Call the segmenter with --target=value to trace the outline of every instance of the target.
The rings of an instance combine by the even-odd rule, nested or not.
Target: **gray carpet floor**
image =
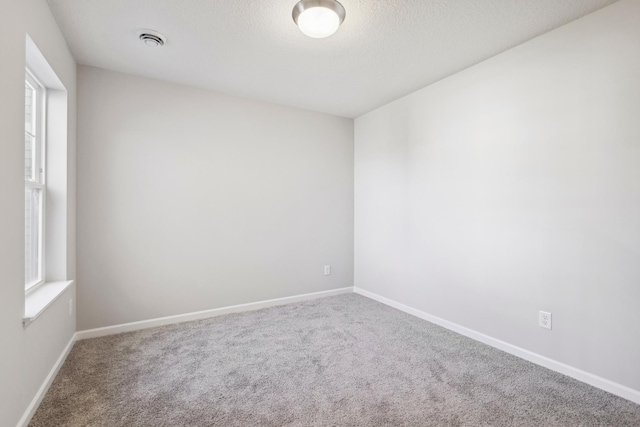
[[[31,426],[438,426],[640,426],[640,406],[505,353],[356,294],[350,294],[82,341],[76,343],[32,420]]]

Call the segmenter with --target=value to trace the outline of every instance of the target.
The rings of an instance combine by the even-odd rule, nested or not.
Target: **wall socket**
[[[324,275],[330,275],[331,273],[331,266],[329,265],[325,265],[324,268]]]
[[[548,312],[540,311],[539,312],[539,326],[550,330],[552,329],[552,314]]]

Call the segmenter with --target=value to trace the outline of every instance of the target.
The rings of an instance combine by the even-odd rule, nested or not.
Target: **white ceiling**
[[[355,117],[609,4],[617,0],[340,0],[347,12],[345,21],[336,34],[326,39],[312,39],[303,35],[292,22],[291,11],[297,0],[47,0],[77,61],[82,64],[220,91],[225,93],[349,117]],[[139,29],[155,29],[167,37],[167,44],[161,49],[146,47],[137,37]]]

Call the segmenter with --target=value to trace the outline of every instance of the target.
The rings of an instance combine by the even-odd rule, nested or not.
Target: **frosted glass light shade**
[[[325,38],[335,33],[344,19],[345,15],[345,11],[342,5],[338,2],[334,0],[302,0],[294,7],[293,14],[293,18],[301,31],[306,35],[313,38]]]
[[[314,7],[304,11],[298,18],[298,25],[301,31],[306,35],[313,38],[324,38],[329,36],[336,32],[339,26],[339,16],[333,11],[323,7]]]

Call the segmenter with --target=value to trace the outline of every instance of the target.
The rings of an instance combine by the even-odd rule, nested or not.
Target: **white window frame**
[[[38,269],[37,280],[27,283],[25,277],[25,292],[33,291],[45,282],[45,250],[46,198],[46,95],[46,88],[34,75],[28,68],[26,68],[25,77],[25,84],[31,87],[34,91],[32,116],[33,128],[29,131],[25,128],[25,137],[28,133],[35,141],[35,150],[32,154],[33,158],[32,169],[35,179],[28,179],[25,175],[25,189],[30,188],[39,189],[41,198],[40,202],[41,210],[39,217],[38,232]],[[26,252],[25,254],[25,271],[27,267]],[[26,222],[25,224],[25,239],[26,237]],[[26,108],[22,111],[26,112]]]

